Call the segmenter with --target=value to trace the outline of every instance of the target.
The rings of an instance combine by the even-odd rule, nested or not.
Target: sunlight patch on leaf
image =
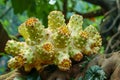
[[[50,0],[49,3],[49,4],[54,5],[56,2],[56,0]]]

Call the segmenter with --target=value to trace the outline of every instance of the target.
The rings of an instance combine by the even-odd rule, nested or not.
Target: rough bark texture
[[[10,39],[7,33],[4,29],[1,23],[0,24],[0,52],[4,52],[5,45],[8,40]]]

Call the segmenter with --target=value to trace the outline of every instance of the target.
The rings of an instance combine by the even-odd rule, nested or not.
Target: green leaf
[[[105,72],[102,70],[103,69],[98,66],[96,64],[95,66],[91,66],[86,72],[84,77],[83,80],[102,80],[106,79]]]
[[[24,11],[29,9],[30,8],[34,8],[32,7],[35,2],[35,0],[11,0],[13,8],[14,8],[14,12],[17,13],[23,13]]]

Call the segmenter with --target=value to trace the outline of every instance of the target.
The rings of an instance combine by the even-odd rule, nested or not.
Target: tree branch
[[[118,36],[119,36],[120,32],[118,29],[118,32],[112,36],[110,40],[109,39],[108,44],[106,48],[105,52],[106,54],[111,46],[113,40]],[[120,23],[118,27],[119,29],[120,27]]]
[[[101,32],[101,33],[105,33],[111,30],[115,25],[117,21],[120,17],[119,13],[116,18],[114,20],[111,26],[106,30]]]
[[[101,6],[104,10],[108,11],[109,10],[113,7],[115,7],[113,6],[117,4],[115,2],[117,1],[115,0],[84,0],[84,1],[97,5]]]
[[[105,11],[102,9],[98,9],[100,10],[97,10],[86,13],[82,14],[84,13],[76,12],[76,13],[81,15],[85,18],[90,18],[100,16],[105,14]]]
[[[93,4],[102,6],[102,0],[82,0]]]
[[[7,33],[4,29],[2,24],[0,22],[0,52],[4,52],[4,48],[6,43],[10,38]]]
[[[118,10],[118,14],[120,14],[120,0],[116,0],[116,2]]]
[[[65,21],[66,20],[67,10],[67,0],[63,0],[63,13],[65,17]]]

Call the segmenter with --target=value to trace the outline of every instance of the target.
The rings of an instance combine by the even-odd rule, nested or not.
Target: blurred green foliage
[[[7,32],[9,35],[16,35],[18,33],[17,29],[20,24],[27,19],[27,17],[25,13],[24,12],[21,16],[20,14],[16,15],[14,14],[13,9],[11,3],[11,1],[9,0],[6,2],[3,1],[5,0],[0,0],[0,21],[2,24],[4,28]]]
[[[8,67],[7,66],[7,62],[9,58],[9,57],[5,55],[2,57],[0,57],[0,74],[1,74],[5,73]],[[0,53],[0,54],[4,54],[5,53]]]
[[[2,16],[7,9],[11,7],[10,11],[3,16],[0,20],[2,23],[5,29],[8,33],[10,35],[16,35],[18,33],[17,29],[19,25],[23,22],[29,17],[35,17],[39,18],[46,27],[47,27],[47,23],[48,23],[47,17],[50,11],[57,10],[63,11],[64,9],[63,4],[64,6],[64,0],[56,0],[56,3],[53,5],[49,4],[49,0],[0,0],[0,16]],[[71,15],[75,13],[76,12],[85,13],[99,9],[101,8],[98,6],[93,5],[89,3],[85,2],[81,0],[66,0],[68,1],[66,5],[67,5],[67,9],[66,14],[67,19],[69,19]],[[85,20],[83,26],[88,26],[89,24],[93,25],[99,29],[98,27],[101,21],[101,19],[104,17],[100,16],[102,17],[98,17],[91,19],[83,19]]]

